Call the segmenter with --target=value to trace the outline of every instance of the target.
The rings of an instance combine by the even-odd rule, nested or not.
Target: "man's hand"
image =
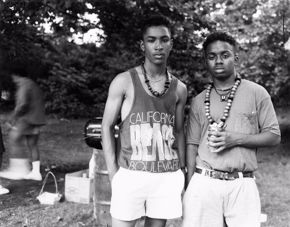
[[[272,132],[268,131],[263,132],[256,134],[246,134],[230,131],[209,131],[208,138],[208,146],[210,146],[216,148],[215,152],[220,152],[226,149],[231,148],[236,146],[240,146],[244,147],[253,148],[269,146],[274,146],[280,143],[281,138],[280,135],[273,134]]]
[[[215,152],[220,152],[226,149],[236,146],[236,138],[241,134],[233,132],[225,131],[209,131],[208,136],[208,146],[214,147],[215,148]]]
[[[112,184],[112,181],[114,177],[118,170],[117,168],[116,170],[110,171],[109,174],[109,179]]]

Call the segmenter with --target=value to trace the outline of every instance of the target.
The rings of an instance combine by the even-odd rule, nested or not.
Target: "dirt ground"
[[[93,204],[82,204],[64,201],[64,199],[59,203],[55,205],[40,205],[36,198],[41,188],[42,182],[24,180],[18,181],[13,181],[0,179],[0,184],[9,188],[12,193],[0,196],[0,227],[32,227],[37,226],[44,227],[65,226],[80,227],[85,226],[89,227],[98,226],[93,217]],[[265,149],[261,149],[258,154],[259,164],[259,170],[256,174],[257,178],[257,183],[260,191],[262,206],[262,212],[268,215],[267,223],[263,223],[262,227],[286,227],[290,226],[290,201],[289,197],[290,189],[290,142],[289,140],[290,132],[283,128],[283,141],[278,147]],[[73,172],[87,168],[92,151],[85,143],[83,139],[83,128],[86,120],[79,120],[51,119],[47,127],[44,128],[40,140],[40,145],[42,165],[42,174],[45,175],[47,169],[51,169],[56,175],[60,193],[64,194],[64,177],[66,173]],[[180,226],[180,220],[168,221],[167,227],[176,227]],[[46,187],[47,191],[54,191],[54,184],[52,179],[49,179]],[[5,141],[7,141],[7,129],[3,124],[2,127]],[[290,126],[289,122],[282,113],[280,119]],[[7,164],[7,152],[4,157],[4,169]]]
[[[0,179],[0,184],[10,189],[11,193],[0,197],[0,227],[25,227],[23,226],[31,227],[38,226],[42,227],[55,226],[95,226],[93,215],[93,204],[83,204],[68,202],[62,199],[60,203],[55,205],[41,205],[36,198],[41,190],[42,182],[27,180],[16,181],[10,180]],[[71,121],[64,119],[55,119],[51,118],[44,129],[39,142],[41,154],[41,172],[44,177],[49,168],[56,176],[60,193],[64,195],[65,174],[88,168],[88,164],[92,151],[84,142],[83,131],[85,120]],[[53,179],[49,178],[44,191],[54,192],[55,190]],[[1,124],[5,143],[7,140],[7,128],[5,124]],[[7,166],[8,151],[4,154],[3,169]],[[7,142],[5,144],[7,149]]]

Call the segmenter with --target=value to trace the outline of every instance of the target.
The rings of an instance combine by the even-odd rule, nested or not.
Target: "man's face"
[[[156,65],[165,64],[172,48],[172,43],[171,36],[170,32],[168,28],[164,26],[152,26],[147,29],[143,37],[143,41],[141,41],[141,49],[144,51],[145,55],[145,59]]]
[[[206,64],[211,75],[216,79],[221,80],[225,80],[229,78],[236,75],[234,75],[235,71],[235,65],[236,65],[238,61],[238,57],[235,52],[234,47],[230,44],[226,42],[222,41],[216,41],[210,44],[209,44],[206,50],[205,57]]]

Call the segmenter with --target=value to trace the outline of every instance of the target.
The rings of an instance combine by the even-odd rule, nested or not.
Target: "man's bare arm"
[[[186,187],[187,187],[189,183],[191,178],[194,173],[196,166],[196,158],[198,151],[198,145],[193,144],[189,144],[187,145],[186,154],[186,160],[187,170],[186,183]]]
[[[187,89],[185,85],[183,83],[179,82],[177,89],[177,94],[178,92],[179,99],[177,103],[176,109],[175,120],[175,127],[177,138],[177,142],[179,158],[181,167],[185,167],[185,144],[184,125],[184,109],[187,98]]]
[[[118,170],[118,166],[116,156],[116,143],[114,135],[114,128],[120,113],[123,98],[125,94],[123,83],[125,79],[121,76],[117,76],[112,82],[110,86],[102,121],[102,144],[105,158],[108,170],[110,181]]]
[[[237,146],[241,146],[245,147],[254,148],[269,146],[274,146],[280,143],[281,138],[280,136],[268,131],[259,133],[257,134],[246,134],[234,132],[226,131],[224,131],[220,132],[212,132],[209,135],[209,146],[218,147],[217,152],[221,151],[225,149]],[[212,138],[210,135],[214,135]]]

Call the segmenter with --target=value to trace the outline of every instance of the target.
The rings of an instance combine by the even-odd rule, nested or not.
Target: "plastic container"
[[[213,124],[209,125],[209,131],[222,131],[223,127],[222,121],[221,123],[218,123],[214,122]],[[211,153],[212,152],[217,152],[217,149],[219,148],[214,147],[209,145],[208,147]],[[210,138],[214,137],[216,136],[211,135]]]

